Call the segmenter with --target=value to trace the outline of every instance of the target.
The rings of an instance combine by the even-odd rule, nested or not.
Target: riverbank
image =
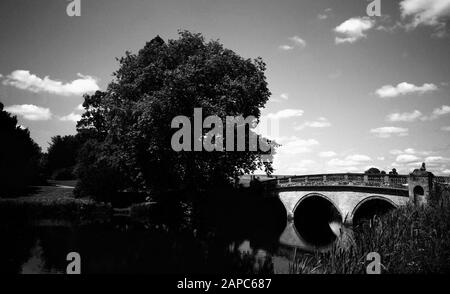
[[[446,204],[419,207],[411,205],[399,208],[380,218],[374,218],[371,222],[367,222],[354,228],[354,244],[344,251],[338,241],[329,253],[304,255],[290,266],[290,273],[296,273],[365,274],[367,265],[371,262],[366,260],[367,256],[371,251],[379,254],[381,258],[381,273],[394,274],[425,274],[436,273],[441,274],[450,273],[450,205]]]
[[[57,220],[61,222],[68,222],[72,224],[82,224],[88,222],[102,222],[109,218],[111,209],[109,205],[96,202],[90,199],[84,198],[75,198],[73,194],[73,189],[69,186],[57,183],[46,186],[34,186],[29,188],[23,196],[11,198],[0,198],[0,220],[3,224],[26,223],[31,223],[42,222],[48,220]]]

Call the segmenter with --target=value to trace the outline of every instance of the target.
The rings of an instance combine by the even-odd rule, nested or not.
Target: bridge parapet
[[[433,179],[434,182],[438,184],[445,185],[450,185],[450,177],[437,176],[436,175]]]
[[[266,188],[273,189],[289,187],[314,186],[357,186],[370,187],[391,188],[408,190],[408,175],[379,175],[351,173],[339,173],[337,174],[328,174],[306,175],[287,177],[286,178],[270,180],[263,182]]]

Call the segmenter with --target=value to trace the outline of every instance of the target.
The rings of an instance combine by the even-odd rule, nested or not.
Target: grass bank
[[[52,220],[65,221],[74,224],[79,224],[95,222],[102,222],[110,218],[111,209],[108,205],[97,203],[89,199],[80,199],[73,196],[73,189],[63,188],[55,186],[39,186],[35,187],[31,187],[27,193],[20,197],[10,198],[0,198],[0,224],[28,223],[33,223],[40,222],[44,220]]]

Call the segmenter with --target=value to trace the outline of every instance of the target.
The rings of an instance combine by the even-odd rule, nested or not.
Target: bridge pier
[[[433,181],[434,175],[430,172],[426,171],[425,162],[420,169],[416,169],[410,174],[408,179],[409,197],[411,202],[415,205],[424,205],[428,204],[431,199],[432,195]]]

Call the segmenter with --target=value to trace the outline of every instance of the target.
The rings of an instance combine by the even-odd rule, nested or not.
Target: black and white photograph
[[[39,274],[85,275],[98,274],[154,275],[161,274],[178,277],[166,285],[167,290],[194,289],[205,292],[217,289],[268,289],[276,287],[277,277],[289,276],[290,281],[299,281],[301,275],[317,274],[325,282],[330,275],[450,275],[450,0],[4,0],[0,0],[0,276]]]

